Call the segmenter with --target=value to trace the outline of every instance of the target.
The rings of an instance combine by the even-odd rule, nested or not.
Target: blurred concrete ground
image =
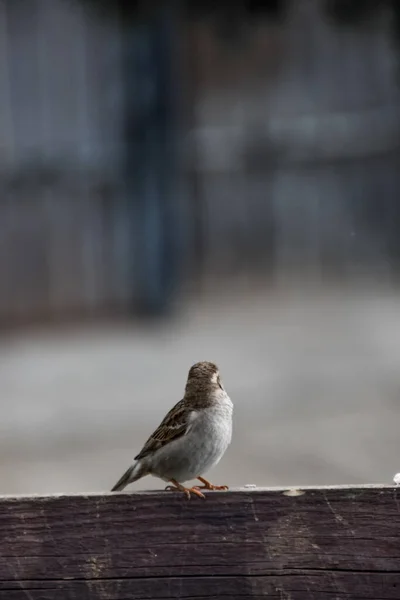
[[[161,324],[119,323],[22,333],[0,339],[0,375],[2,416],[0,420],[0,493],[80,492],[109,490],[171,405],[181,398],[189,365],[198,360],[209,359],[219,363],[225,385],[235,404],[235,428],[232,446],[209,479],[222,484],[295,485],[376,482],[391,482],[394,473],[400,470],[400,305],[398,292],[362,290],[261,293],[247,298],[243,293],[188,303],[183,316]],[[163,488],[157,479],[145,478],[130,489]]]

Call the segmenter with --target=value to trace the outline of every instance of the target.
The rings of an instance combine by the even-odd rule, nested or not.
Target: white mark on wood
[[[291,497],[300,496],[306,493],[302,490],[296,489],[297,488],[293,488],[283,492],[283,495],[288,496],[293,496]]]
[[[250,506],[252,514],[253,515],[254,521],[258,522],[259,520],[259,518],[257,514],[256,508],[254,504],[254,501],[252,497],[250,497]]]
[[[20,576],[13,568],[13,573],[15,581],[17,582],[21,590],[24,594],[28,600],[34,600],[32,595],[29,590],[25,588],[23,581],[21,581]],[[14,555],[14,557],[18,566],[18,571],[23,574],[23,568],[20,562],[20,558],[18,556]]]
[[[324,493],[324,498],[327,505],[329,509],[332,513],[336,521],[341,524],[345,526],[348,526],[348,522],[339,514],[337,512],[331,504],[328,497],[326,493]]]

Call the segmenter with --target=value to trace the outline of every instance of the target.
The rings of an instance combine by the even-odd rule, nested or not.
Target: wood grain
[[[305,488],[299,495],[289,495],[283,490],[245,490],[223,493],[210,492],[204,502],[194,497],[190,502],[179,494],[168,492],[71,496],[0,498],[0,600],[116,600],[162,598],[269,598],[297,600],[399,599],[400,595],[400,487],[355,487],[351,488]]]

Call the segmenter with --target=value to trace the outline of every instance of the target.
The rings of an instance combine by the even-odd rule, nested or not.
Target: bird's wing
[[[197,414],[196,411],[187,406],[186,400],[181,400],[171,409],[159,426],[146,442],[141,451],[135,458],[135,460],[142,459],[152,453],[174,440],[187,434]]]

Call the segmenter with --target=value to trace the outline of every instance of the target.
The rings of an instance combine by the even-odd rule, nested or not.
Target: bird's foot
[[[205,496],[197,487],[187,488],[175,481],[176,480],[171,480],[172,485],[168,485],[165,489],[165,490],[170,491],[180,491],[184,493],[188,499],[192,498],[191,497],[191,493],[192,493],[199,497],[205,500]]]
[[[201,477],[196,477],[205,485],[201,486],[195,486],[195,488],[199,490],[202,489],[220,491],[225,491],[229,489],[229,487],[225,485],[217,486],[219,485],[214,485],[209,482],[203,478]]]

